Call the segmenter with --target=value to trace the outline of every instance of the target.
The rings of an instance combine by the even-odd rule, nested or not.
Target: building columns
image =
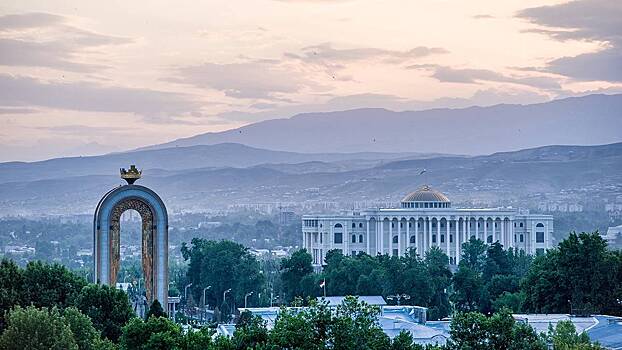
[[[419,232],[418,227],[419,229],[419,217],[415,217],[415,247],[416,251],[419,255],[420,251],[419,246],[419,238],[418,236]]]
[[[366,253],[369,255],[371,255],[370,248],[370,227],[369,218],[367,218],[366,221]]]
[[[455,218],[455,233],[454,237],[456,248],[455,257],[455,261],[456,265],[458,265],[460,260],[460,244],[459,242],[460,240],[459,225],[460,227],[459,218]]]
[[[428,218],[428,246],[427,250],[431,249],[433,245],[432,237],[433,233],[433,218],[429,217]]]
[[[402,237],[401,231],[402,219],[400,218],[398,218],[397,229],[398,243],[397,241],[398,247],[398,256],[401,256],[402,254]]]

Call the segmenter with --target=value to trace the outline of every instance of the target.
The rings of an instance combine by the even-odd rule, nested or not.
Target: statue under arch
[[[121,214],[127,210],[133,209],[139,213],[142,219],[142,266],[145,279],[145,287],[147,300],[149,305],[156,299],[165,306],[168,299],[168,218],[166,208],[160,197],[149,188],[133,184],[141,177],[141,173],[133,164],[129,170],[121,169],[121,177],[129,183],[113,189],[104,195],[96,207],[94,218],[94,244],[93,248],[94,268],[94,283],[116,286],[120,262],[120,222]]]

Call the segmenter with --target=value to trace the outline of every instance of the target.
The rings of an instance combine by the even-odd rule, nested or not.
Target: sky
[[[591,93],[622,93],[622,0],[537,1],[533,0],[317,0],[107,1],[7,0],[0,5],[0,161],[45,159],[58,156],[85,155],[126,150],[212,131],[222,131],[266,119],[283,118],[303,112],[341,110],[365,107],[382,107],[398,111],[443,107],[485,106],[501,103],[535,103]]]

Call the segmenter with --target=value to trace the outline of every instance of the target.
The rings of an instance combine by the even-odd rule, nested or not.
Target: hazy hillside
[[[136,164],[150,174],[157,174],[164,170],[174,170],[221,167],[246,167],[269,163],[298,163],[314,161],[330,162],[349,161],[340,167],[345,169],[354,160],[366,161],[375,164],[374,160],[425,157],[430,155],[411,153],[377,153],[372,152],[308,154],[260,149],[232,143],[194,146],[188,147],[175,147],[163,149],[138,151],[111,154],[99,156],[58,158],[39,162],[14,162],[0,163],[0,183],[16,181],[26,181],[88,175],[116,175],[120,167],[126,167],[130,164]]]
[[[473,107],[462,109],[437,109],[413,112],[395,112],[383,109],[361,109],[336,112],[300,114],[288,119],[269,120],[222,132],[203,134],[145,148],[152,149],[179,146],[233,142],[261,148],[299,152],[347,152],[370,151],[393,152],[427,152],[457,154],[487,154],[504,150],[515,150],[554,144],[581,145],[605,144],[622,141],[622,95],[590,95],[531,105],[499,105],[488,107]]]
[[[155,171],[145,176],[140,183],[153,188],[162,196],[171,211],[186,210],[222,210],[233,204],[282,203],[341,203],[342,208],[351,205],[371,205],[377,202],[396,202],[406,193],[428,183],[444,192],[456,203],[470,202],[476,205],[499,205],[532,206],[543,201],[562,201],[583,204],[587,207],[596,207],[622,194],[622,143],[601,146],[554,146],[475,157],[443,157],[390,161],[365,168],[343,170],[333,164],[318,162],[302,164],[268,164],[244,168],[225,167],[182,170]],[[108,176],[80,176],[34,181],[23,181],[0,184],[0,214],[59,214],[71,212],[90,213],[103,193],[108,189],[123,182],[115,173]],[[427,169],[425,174],[419,175],[422,169]]]

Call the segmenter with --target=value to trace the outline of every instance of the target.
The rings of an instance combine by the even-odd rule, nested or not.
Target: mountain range
[[[454,203],[485,206],[496,205],[511,205],[529,207],[546,202],[584,203],[595,207],[622,195],[622,142],[599,146],[551,146],[472,157],[446,155],[426,158],[402,158],[379,160],[344,160],[348,155],[334,161],[309,161],[301,163],[260,164],[244,167],[223,166],[187,168],[152,169],[145,172],[139,183],[154,189],[162,196],[171,212],[225,210],[233,205],[254,205],[264,203],[283,204],[313,211],[331,210],[351,206],[389,205],[398,201],[402,196],[424,184],[429,184],[447,194]],[[105,174],[86,174],[91,167],[89,161],[97,163],[111,160],[93,158],[74,159],[84,171],[74,174],[30,180],[7,181],[12,171],[2,168],[4,180],[0,181],[0,213],[7,215],[26,215],[91,213],[102,193],[123,183],[114,167]],[[248,146],[226,144],[217,146],[224,149],[234,148],[246,153]],[[187,149],[180,147],[167,150],[182,158]],[[70,168],[66,160],[55,165]],[[64,174],[63,170],[56,169],[56,175]]]
[[[263,121],[227,131],[206,133],[161,144],[140,148],[146,150],[226,143],[238,143],[265,149],[313,153],[336,152],[410,152],[478,155],[557,144],[576,145],[591,145],[612,143],[622,141],[622,94],[612,95],[593,94],[581,97],[566,98],[538,104],[524,105],[510,105],[504,104],[487,107],[472,107],[460,109],[438,109],[396,112],[384,109],[370,108],[331,112],[299,114],[290,118]]]

